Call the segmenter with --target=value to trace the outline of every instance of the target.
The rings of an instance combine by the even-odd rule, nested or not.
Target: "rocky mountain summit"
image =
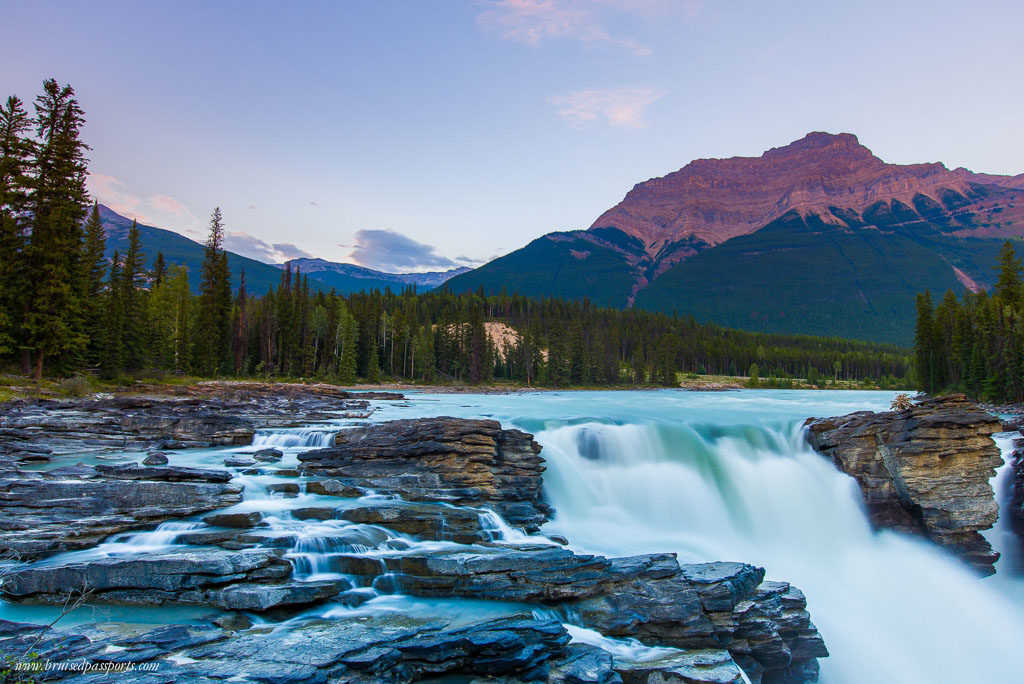
[[[863,411],[836,418],[816,418],[807,420],[808,441],[844,472],[858,480],[870,519],[875,526],[923,536],[954,553],[985,574],[992,574],[998,555],[980,532],[994,526],[1000,512],[990,481],[1003,458],[991,435],[1002,430],[1000,421],[958,394],[922,400],[906,410],[877,413]]]
[[[766,151],[761,156],[694,160],[675,172],[636,184],[620,202],[600,215],[588,229],[553,232],[447,283],[453,291],[517,292],[530,297],[588,298],[599,305],[693,315],[699,321],[762,332],[834,336],[910,345],[913,328],[913,296],[926,289],[934,293],[991,287],[993,281],[992,264],[1004,239],[1024,236],[1024,176],[1001,176],[948,168],[940,163],[900,165],[884,162],[853,135],[814,132],[793,143]]]
[[[980,210],[991,200],[988,193],[980,193],[972,186],[984,184],[1002,188],[1012,194],[1024,186],[1024,176],[975,175],[965,169],[950,170],[940,163],[904,165],[890,164],[879,159],[852,134],[814,132],[786,146],[770,149],[759,157],[734,157],[726,159],[697,159],[675,172],[637,184],[620,203],[597,218],[591,228],[613,227],[642,241],[647,252],[653,255],[669,243],[693,239],[711,247],[734,237],[751,233],[793,211],[834,217],[889,211],[896,207],[951,211],[952,218]],[[1024,203],[1006,215],[1024,219]]]

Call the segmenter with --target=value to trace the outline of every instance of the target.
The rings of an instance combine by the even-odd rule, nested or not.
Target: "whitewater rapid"
[[[924,541],[870,529],[855,482],[809,448],[801,433],[804,418],[888,408],[892,392],[748,391],[710,394],[659,390],[655,392],[570,392],[502,395],[411,395],[406,402],[382,402],[373,421],[431,416],[488,417],[535,434],[546,460],[545,492],[556,513],[542,533],[564,535],[575,550],[613,556],[672,551],[684,562],[745,561],[765,568],[770,579],[790,582],[807,594],[808,608],[832,655],[821,660],[823,683],[844,684],[869,682],[960,683],[1021,681],[1016,655],[1024,641],[1024,569],[1019,540],[1003,516],[987,537],[1002,554],[995,576],[982,579],[956,559]],[[338,520],[298,520],[291,512],[300,506],[338,505],[338,498],[305,493],[284,498],[272,486],[304,479],[235,469],[237,482],[245,486],[244,500],[224,512],[260,511],[267,535],[278,537],[300,580],[339,577],[332,558],[355,552],[372,557],[412,548],[440,548],[452,542],[420,542],[406,536],[378,531],[363,542],[352,526]],[[464,599],[418,599],[365,588],[369,601],[356,607],[327,603],[294,618],[343,619],[365,614],[449,615],[466,622],[537,607]],[[260,431],[251,446],[175,452],[176,465],[223,468],[224,459],[272,446],[284,454],[274,467],[295,470],[302,451],[332,444],[334,433],[358,421],[340,420],[303,428]],[[118,534],[96,548],[74,553],[77,558],[180,550],[179,537],[205,528],[199,517],[164,523],[153,531]],[[212,609],[102,607],[68,619],[69,624],[90,616],[161,623],[202,619]],[[610,640],[581,625],[569,624],[574,640],[598,644],[626,659],[652,658],[663,650],[631,640]],[[48,622],[54,608],[0,604],[0,617]],[[481,519],[497,540],[534,542],[481,508]],[[1005,499],[1011,471],[1005,465],[993,480],[998,494]],[[1005,455],[1014,447],[1008,434],[997,439]],[[120,458],[138,461],[139,454],[124,451]],[[291,620],[272,627],[288,629]]]
[[[765,567],[769,578],[791,582],[807,594],[808,607],[832,654],[822,661],[822,681],[841,684],[869,682],[1019,682],[1020,673],[1014,655],[1024,642],[1024,620],[1012,593],[1021,585],[1017,578],[982,579],[957,560],[925,542],[870,529],[855,482],[806,446],[798,420],[782,429],[764,425],[699,425],[664,423],[610,425],[596,422],[550,428],[538,434],[548,465],[545,487],[556,514],[544,531],[565,535],[578,550],[614,555],[675,551],[682,562],[743,561]]]

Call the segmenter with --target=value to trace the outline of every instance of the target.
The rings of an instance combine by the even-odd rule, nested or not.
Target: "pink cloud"
[[[111,175],[99,173],[91,173],[87,180],[87,188],[91,197],[121,215],[146,224],[188,231],[200,225],[199,221],[184,203],[167,194],[153,194],[144,200],[136,194],[128,191],[126,183]]]
[[[609,22],[603,15],[610,9],[622,13],[646,12],[666,4],[664,0],[495,0],[486,4],[486,8],[476,18],[481,29],[497,33],[500,38],[536,46],[549,39],[568,39],[588,43],[604,43],[620,48],[639,56],[651,55],[651,49],[633,38],[614,35],[605,27]]]
[[[149,197],[147,201],[149,205],[165,213],[180,216],[191,216],[191,213],[185,205],[176,199],[170,196],[162,194],[156,194]]]
[[[152,222],[147,216],[137,209],[142,202],[139,197],[126,191],[124,183],[115,177],[109,175],[97,173],[90,173],[86,183],[89,194],[97,201],[107,206],[114,211],[123,216],[147,223]]]
[[[646,113],[649,106],[666,94],[663,90],[649,86],[637,88],[600,89],[596,88],[574,91],[564,95],[550,98],[549,102],[559,108],[556,113],[563,119],[574,126],[586,126],[603,122],[610,127],[631,128],[643,128],[647,126]]]

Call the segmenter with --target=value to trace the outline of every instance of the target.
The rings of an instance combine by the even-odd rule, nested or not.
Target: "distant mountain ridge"
[[[888,342],[911,342],[913,293],[928,288],[939,295],[947,289],[990,285],[993,275],[990,265],[1002,239],[1024,236],[1024,176],[980,175],[964,169],[949,170],[941,163],[901,165],[884,163],[851,134],[814,133],[757,157],[695,160],[674,173],[637,184],[620,202],[597,218],[588,230],[552,233],[448,283],[453,290],[515,291],[530,296],[588,297],[597,304],[691,313],[702,320],[759,331],[835,335]]]
[[[348,263],[333,262],[318,258],[298,258],[286,262],[280,266],[291,265],[294,271],[297,267],[303,273],[308,274],[330,285],[353,286],[366,282],[368,287],[389,287],[416,285],[420,290],[436,288],[451,278],[471,270],[465,266],[441,272],[403,273],[387,273]]]
[[[309,279],[311,289],[327,291],[332,289],[345,294],[357,291],[390,288],[395,290],[413,283],[420,289],[430,289],[469,269],[462,268],[444,272],[393,274],[376,271],[349,264],[342,264],[314,258],[290,260],[294,270],[298,267]],[[139,223],[138,226],[147,267],[151,267],[158,252],[162,252],[168,264],[183,264],[188,267],[190,284],[194,291],[198,290],[204,245],[173,231]],[[234,289],[238,287],[240,276],[244,269],[247,291],[260,296],[280,284],[282,265],[269,264],[227,251]],[[106,255],[109,259],[117,249],[122,253],[128,248],[128,234],[132,220],[117,213],[101,203],[99,209],[107,240]]]

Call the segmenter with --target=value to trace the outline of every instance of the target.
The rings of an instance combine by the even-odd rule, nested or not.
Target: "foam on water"
[[[873,533],[864,514],[856,483],[806,446],[797,421],[782,430],[766,425],[688,425],[681,422],[616,425],[593,423],[555,427],[538,434],[548,465],[545,486],[557,514],[544,532],[565,534],[580,550],[615,555],[675,550],[683,562],[739,560],[766,567],[770,578],[789,581],[805,591],[812,616],[833,655],[822,660],[823,681],[847,683],[870,681],[928,682],[1011,681],[1018,675],[1013,655],[1024,640],[1024,620],[999,583],[981,579],[959,561],[927,543],[888,532]],[[1007,578],[1006,583],[1019,587],[1019,580]]]

